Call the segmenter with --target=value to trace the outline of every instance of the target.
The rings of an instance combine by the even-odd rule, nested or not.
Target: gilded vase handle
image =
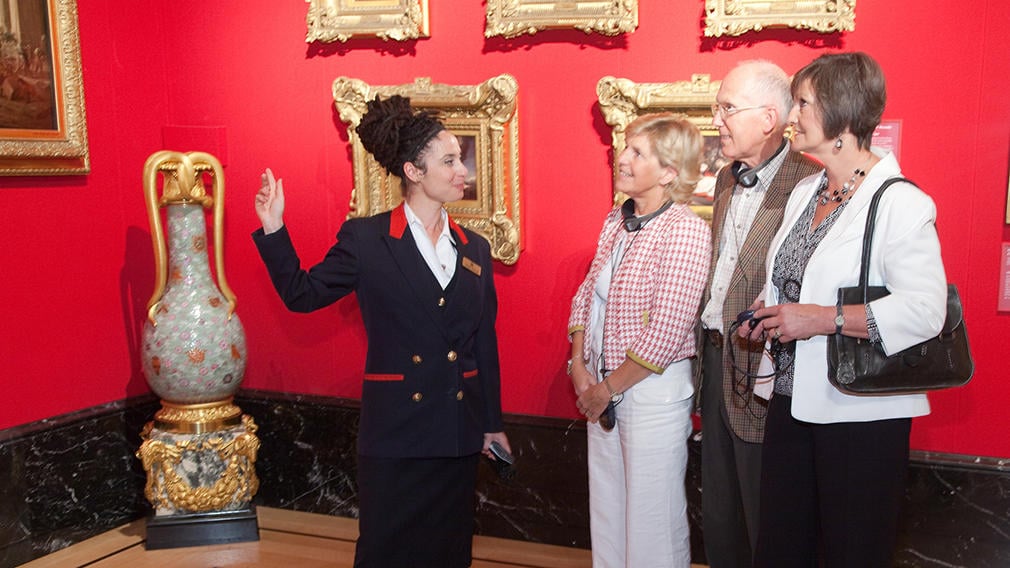
[[[212,155],[204,152],[183,153],[174,151],[163,150],[154,153],[145,162],[143,179],[146,205],[148,210],[155,260],[155,288],[147,304],[148,318],[152,325],[157,326],[156,315],[167,284],[167,252],[160,212],[161,207],[174,204],[199,204],[205,208],[214,207],[213,223],[215,267],[219,289],[229,303],[228,316],[230,320],[235,310],[236,297],[228,285],[224,270],[224,237],[223,233],[224,197],[224,180],[223,169],[219,161]],[[212,195],[208,195],[203,183],[203,173],[210,171],[212,180]],[[158,198],[157,177],[159,171],[165,177],[162,198]]]

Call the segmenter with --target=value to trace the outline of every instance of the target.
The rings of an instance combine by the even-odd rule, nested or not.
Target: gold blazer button
[[[411,359],[414,364],[417,365],[421,364],[423,360],[421,356],[418,354],[414,354]]]
[[[456,395],[456,398],[458,401],[463,399],[464,395],[463,391],[461,390],[459,390]]]
[[[423,397],[422,393],[418,392],[416,392],[411,397],[414,402],[419,402],[421,401]]]
[[[455,362],[457,359],[457,354],[454,350],[450,350],[447,355],[447,360],[450,362]]]
[[[438,301],[438,305],[439,307],[443,307],[446,305],[446,301],[444,297],[440,297]]]

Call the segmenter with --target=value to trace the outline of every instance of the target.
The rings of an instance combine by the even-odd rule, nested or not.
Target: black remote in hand
[[[515,475],[515,458],[500,444],[496,441],[492,441],[489,448],[494,458],[488,458],[489,464],[493,467],[500,478],[504,480],[512,479]]]

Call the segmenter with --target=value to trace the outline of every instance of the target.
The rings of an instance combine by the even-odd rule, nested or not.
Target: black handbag
[[[845,393],[863,395],[879,395],[902,394],[940,389],[964,385],[971,379],[974,369],[959,294],[954,284],[948,284],[947,313],[943,328],[938,336],[890,356],[885,355],[882,349],[868,340],[836,334],[828,337],[827,352],[830,383]],[[877,207],[884,190],[897,181],[913,182],[901,177],[886,180],[872,199],[867,217],[863,243],[859,286],[838,289],[838,301],[840,305],[864,304],[888,295],[889,291],[883,286],[868,286],[869,265]]]

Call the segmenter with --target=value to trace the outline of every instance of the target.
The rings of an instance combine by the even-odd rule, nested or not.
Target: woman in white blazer
[[[780,230],[771,243],[767,264],[768,278],[754,316],[760,320],[750,334],[752,339],[767,338],[777,371],[768,413],[762,460],[760,531],[755,559],[755,567],[890,567],[908,457],[911,418],[929,413],[926,395],[856,396],[843,393],[829,383],[826,353],[828,336],[836,333],[870,339],[890,355],[938,334],[945,318],[946,281],[935,224],[935,206],[930,198],[913,185],[901,182],[890,186],[879,204],[869,276],[870,285],[886,285],[891,295],[864,305],[836,306],[838,288],[857,285],[866,218],[870,200],[885,180],[902,175],[894,155],[869,145],[884,109],[886,94],[882,71],[874,60],[862,52],[823,55],[799,71],[793,79],[792,150],[805,152],[823,163],[825,170],[801,181],[790,196]]]

